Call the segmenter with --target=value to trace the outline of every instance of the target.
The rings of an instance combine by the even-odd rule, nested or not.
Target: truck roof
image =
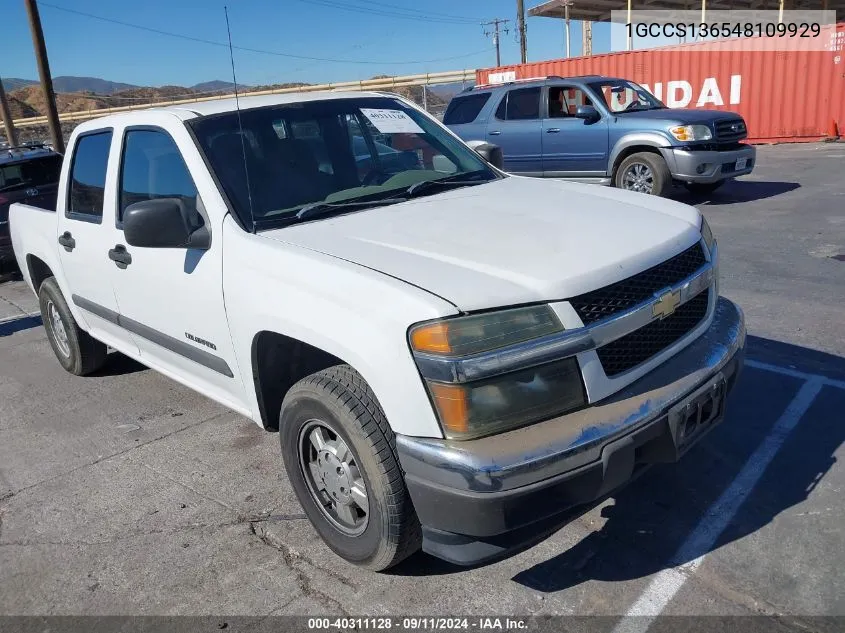
[[[86,121],[77,127],[82,131],[101,128],[113,121],[129,118],[135,118],[148,112],[171,113],[183,120],[236,111],[236,98],[225,98],[221,99],[159,107],[153,107],[112,114]],[[251,109],[276,105],[334,99],[342,99],[386,96],[384,92],[340,91],[316,91],[314,92],[299,92],[253,96],[241,96],[237,101],[241,110]]]

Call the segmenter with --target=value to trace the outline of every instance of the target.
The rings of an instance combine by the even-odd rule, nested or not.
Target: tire
[[[71,374],[82,376],[90,374],[102,367],[107,358],[107,346],[81,330],[73,317],[54,277],[50,277],[41,284],[38,294],[42,320],[52,348],[62,367]]]
[[[349,365],[339,365],[317,372],[296,383],[285,396],[280,415],[280,441],[285,468],[303,510],[321,537],[334,552],[351,563],[375,571],[387,570],[418,550],[421,545],[421,528],[404,481],[396,452],[394,435],[382,410],[366,381]],[[360,504],[362,484],[366,497],[366,509]],[[343,461],[336,458],[344,452],[340,441],[349,449]],[[323,452],[315,447],[324,440]],[[314,441],[315,432],[322,437]]]
[[[725,179],[710,183],[684,183],[684,185],[692,194],[708,194],[713,192],[719,188],[725,183]]]
[[[672,183],[671,175],[664,159],[658,154],[647,152],[638,152],[625,158],[619,166],[614,177],[614,185],[618,188],[650,194],[662,197],[666,195]]]

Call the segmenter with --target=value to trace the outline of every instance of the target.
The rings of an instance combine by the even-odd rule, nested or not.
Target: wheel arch
[[[26,266],[31,286],[37,295],[43,282],[50,277],[54,277],[55,274],[48,264],[34,254],[27,254],[26,259]]]
[[[653,153],[665,159],[662,149],[669,147],[671,143],[668,138],[657,132],[649,133],[633,133],[622,137],[615,144],[611,153],[610,160],[611,169],[609,170],[609,174],[612,180],[615,179],[617,171],[623,160],[634,153],[643,152]]]
[[[251,362],[253,383],[262,425],[267,431],[278,431],[279,416],[283,399],[292,386],[301,379],[311,374],[335,365],[348,364],[345,360],[320,348],[298,339],[272,330],[262,330],[254,335],[251,345]]]

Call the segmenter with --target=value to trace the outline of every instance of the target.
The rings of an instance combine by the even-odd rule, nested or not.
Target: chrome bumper
[[[740,149],[727,151],[695,151],[679,148],[661,148],[661,153],[666,161],[673,178],[687,182],[708,183],[751,173],[756,163],[756,149],[749,145],[743,145]],[[746,158],[748,163],[744,169],[736,170],[734,166],[737,159]]]
[[[725,298],[719,298],[711,326],[701,337],[649,374],[610,397],[582,410],[516,430],[475,440],[463,441],[396,436],[397,451],[407,478],[451,489],[478,492],[500,492],[534,484],[600,460],[604,446],[657,420],[673,405],[715,376],[743,350],[745,339],[744,317],[740,308]]]

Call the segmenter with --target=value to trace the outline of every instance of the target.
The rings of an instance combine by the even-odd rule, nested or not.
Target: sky
[[[495,18],[510,19],[510,32],[501,36],[502,64],[519,62],[519,48],[515,38],[516,0],[303,0],[53,0],[38,2],[52,75],[89,76],[139,85],[189,85],[211,80],[232,80],[228,48],[224,4],[228,4],[233,46],[261,50],[265,52],[234,50],[238,83],[249,85],[295,82],[317,83],[366,79],[378,74],[401,75],[496,66],[492,40],[479,23]],[[0,77],[38,79],[24,0],[4,0],[3,54],[0,58]],[[565,55],[564,20],[544,18],[527,18],[528,61],[561,58]],[[607,52],[610,46],[608,25],[593,25],[593,53]],[[571,22],[573,56],[581,52],[581,22]],[[526,10],[542,1],[525,0]],[[162,31],[184,37],[176,37],[155,31]]]

